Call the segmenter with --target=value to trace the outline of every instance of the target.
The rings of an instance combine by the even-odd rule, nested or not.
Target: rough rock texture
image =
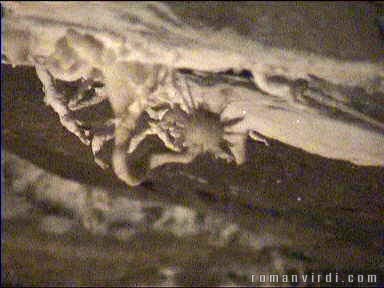
[[[375,20],[379,7],[368,3],[258,3],[224,4],[180,3],[157,4],[121,3],[61,3],[39,4],[10,2],[6,6],[5,28],[7,62],[14,64],[40,65],[29,56],[47,57],[48,72],[55,76],[54,91],[66,105],[47,101],[60,116],[44,105],[41,86],[33,68],[3,66],[4,142],[1,161],[5,164],[4,261],[6,283],[14,285],[89,285],[106,286],[129,285],[253,285],[251,274],[302,274],[338,272],[341,278],[349,274],[377,274],[377,287],[382,280],[383,262],[381,250],[384,172],[382,167],[360,167],[350,162],[367,165],[383,165],[383,89],[382,42]],[[146,79],[154,71],[162,71],[163,67],[172,72],[184,67],[183,74],[212,83],[223,81],[246,98],[245,103],[262,102],[256,118],[245,118],[239,127],[252,127],[258,133],[250,135],[267,142],[245,141],[246,162],[237,165],[218,159],[209,154],[195,155],[190,164],[169,164],[153,170],[148,169],[151,155],[167,152],[161,141],[153,135],[136,147],[128,159],[136,174],[146,176],[147,181],[133,189],[120,182],[110,169],[103,170],[95,164],[92,152],[67,130],[72,119],[81,120],[85,127],[90,127],[91,136],[107,136],[111,127],[105,124],[108,119],[124,116],[131,106],[113,93],[118,87],[111,74],[124,81]],[[103,73],[93,75],[95,82],[111,83],[109,99],[72,113],[70,119],[60,112],[85,97],[74,99],[73,93],[87,85],[76,81],[93,61],[94,46],[86,46],[89,33],[114,52],[120,60],[135,60],[146,65],[119,66],[122,70],[105,69],[105,64],[96,67]],[[111,137],[97,155],[102,163],[109,164],[115,147]],[[192,100],[220,102],[220,94],[193,93]],[[61,37],[83,41],[83,46],[72,46],[76,53],[66,50]],[[140,115],[136,128],[145,130],[149,112],[138,109]],[[299,118],[305,122],[300,130],[288,122]],[[77,64],[85,70],[66,70],[68,63]],[[217,89],[215,85],[194,88],[200,91]],[[333,160],[307,153],[303,150],[331,158],[340,158],[348,162]],[[163,103],[183,103],[176,96]],[[144,85],[136,85],[133,90],[139,93]],[[211,105],[209,109],[219,111],[218,105]],[[40,80],[49,74],[41,70]],[[198,134],[208,128],[196,128]],[[161,117],[155,124],[165,124]],[[236,113],[237,105],[229,106]],[[188,143],[199,141],[192,137]],[[282,114],[284,121],[276,121]]]
[[[92,153],[59,124],[56,114],[48,107],[44,107],[39,81],[31,68],[13,68],[5,66],[3,93],[4,117],[5,167],[4,236],[3,252],[6,283],[40,286],[57,285],[94,285],[99,286],[176,284],[181,285],[252,285],[250,278],[252,274],[273,273],[282,262],[285,269],[292,268],[290,273],[300,273],[301,269],[309,273],[364,273],[377,274],[382,279],[381,235],[384,229],[382,224],[384,172],[382,168],[360,167],[341,161],[323,159],[274,141],[268,146],[249,141],[246,149],[250,160],[239,168],[208,156],[198,158],[190,165],[168,165],[151,172],[151,181],[131,190],[114,177],[111,170],[102,170],[93,161]],[[111,112],[109,107],[100,107],[98,114]],[[91,118],[95,111],[91,109],[82,119]],[[85,195],[102,195],[93,198]],[[137,153],[146,153],[144,148]]]
[[[114,112],[116,130],[114,135],[116,146],[112,160],[115,173],[131,185],[138,183],[125,166],[125,147],[135,136],[133,131],[141,114],[153,106],[168,104],[193,103],[208,106],[209,112],[217,113],[213,106],[223,106],[221,118],[233,119],[243,116],[243,120],[230,131],[239,134],[231,141],[237,164],[244,163],[244,139],[251,131],[325,157],[346,160],[361,165],[382,165],[384,160],[383,130],[381,101],[384,90],[383,82],[384,68],[380,53],[382,48],[378,26],[373,17],[378,15],[373,5],[359,3],[349,6],[343,3],[305,4],[288,4],[276,3],[272,5],[245,3],[234,9],[233,4],[212,3],[202,10],[203,4],[128,3],[114,2],[107,5],[98,2],[86,3],[79,2],[46,4],[10,2],[5,5],[5,44],[2,52],[10,65],[27,64],[35,67],[46,92],[46,102],[59,114],[62,125],[79,137],[82,142],[89,143],[88,134],[69,110],[77,109],[55,88],[55,80],[74,81],[85,79],[84,87],[98,81],[105,86],[96,93],[95,99],[108,99]],[[223,85],[213,84],[201,89],[202,84],[180,75],[179,68],[188,69],[193,73],[206,72],[208,77],[231,69],[236,75],[246,70],[256,87],[244,89],[234,82],[230,82],[221,74]],[[351,23],[356,23],[361,30],[356,37],[343,41],[344,31],[351,28]],[[373,127],[378,130],[361,127],[356,121]],[[321,32],[316,38],[322,43],[317,45],[313,35]],[[344,115],[356,120],[345,122]],[[335,32],[343,45],[337,45]],[[329,24],[338,31],[329,31]],[[223,19],[231,19],[227,26]],[[98,143],[92,150],[100,150]],[[370,40],[363,50],[359,48]],[[191,111],[199,107],[186,107]]]

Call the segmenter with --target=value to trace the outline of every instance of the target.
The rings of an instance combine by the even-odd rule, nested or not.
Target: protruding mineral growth
[[[378,62],[349,60],[345,56],[336,61],[335,56],[309,49],[311,55],[281,44],[265,48],[252,31],[267,29],[260,22],[255,23],[258,29],[248,29],[248,34],[235,32],[243,27],[226,26],[218,30],[197,26],[185,20],[188,13],[202,15],[207,12],[191,5],[187,12],[176,5],[160,3],[144,4],[138,8],[136,4],[126,2],[109,4],[80,2],[62,3],[27,3],[5,2],[4,32],[6,36],[2,54],[7,62],[14,65],[24,64],[34,66],[44,86],[46,101],[59,115],[61,124],[86,144],[92,143],[92,150],[99,165],[105,168],[109,166],[96,156],[104,143],[114,138],[115,148],[112,158],[112,165],[118,177],[131,186],[141,182],[128,167],[129,155],[149,135],[157,135],[173,154],[151,155],[150,168],[172,162],[188,163],[201,153],[209,152],[218,157],[241,164],[245,161],[245,145],[248,135],[267,144],[268,137],[325,157],[346,160],[359,165],[384,165],[384,123],[354,106],[356,98],[351,88],[357,87],[363,91],[361,103],[372,102],[373,95],[384,95],[384,65]],[[91,135],[71,111],[96,105],[105,99],[110,103],[116,117],[106,123],[105,134]],[[84,102],[81,96],[68,99],[57,90],[55,80],[78,81],[80,92],[91,88],[90,83],[99,82],[104,86]],[[137,132],[137,121],[145,113],[149,114],[148,130]],[[229,71],[248,71],[249,78],[223,73]],[[254,11],[256,16],[263,8],[256,3],[243,17]],[[241,15],[234,15],[237,24],[245,25]],[[159,107],[167,108],[157,115],[154,111]]]

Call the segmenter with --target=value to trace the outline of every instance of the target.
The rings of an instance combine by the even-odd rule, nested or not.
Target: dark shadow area
[[[43,95],[39,81],[31,68],[21,67],[14,69],[3,65],[2,105],[4,122],[3,132],[5,153],[10,151],[55,174],[84,183],[106,187],[112,187],[117,191],[130,191],[139,199],[158,200],[181,204],[194,207],[195,203],[204,203],[204,209],[227,213],[229,219],[234,218],[245,228],[263,230],[263,226],[276,227],[275,234],[292,240],[292,245],[286,252],[291,257],[303,260],[309,267],[345,271],[355,270],[359,273],[367,273],[371,271],[382,273],[379,267],[382,248],[384,197],[384,167],[361,167],[342,161],[326,159],[269,139],[270,146],[254,142],[249,139],[247,146],[247,163],[239,167],[214,158],[209,155],[198,156],[190,165],[169,164],[150,173],[150,178],[140,187],[131,190],[118,180],[111,170],[103,170],[94,163],[90,148],[84,145],[60,125],[57,115],[43,103]],[[156,139],[149,139],[146,146],[137,150],[138,159],[146,155],[148,147],[156,146]],[[90,121],[101,113],[109,113],[108,107],[104,107],[94,115],[83,116]],[[45,255],[49,261],[43,265],[54,263],[53,267],[60,267],[60,261]],[[13,251],[19,257],[26,257],[27,251]],[[52,207],[46,207],[44,203],[39,203],[41,209],[49,212]],[[102,266],[106,268],[113,260],[109,259]],[[40,256],[34,252],[35,260]],[[94,267],[96,263],[89,263],[90,267]],[[205,181],[196,181],[197,177]],[[115,248],[109,248],[112,254]],[[122,264],[127,262],[119,258]]]

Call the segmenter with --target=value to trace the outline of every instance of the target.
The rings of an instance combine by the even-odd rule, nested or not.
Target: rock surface
[[[116,178],[111,169],[102,170],[95,164],[91,151],[61,125],[56,113],[45,106],[40,83],[33,68],[2,65],[3,134],[5,147],[2,151],[2,163],[5,167],[5,212],[2,217],[5,233],[3,245],[5,282],[10,285],[57,286],[178,285],[253,285],[251,274],[286,274],[337,273],[344,278],[348,274],[377,274],[377,288],[383,280],[382,247],[384,196],[384,171],[382,167],[363,167],[344,161],[328,159],[305,152],[313,144],[291,143],[281,132],[268,139],[269,145],[248,140],[246,144],[247,161],[239,166],[215,159],[210,155],[200,155],[187,165],[169,164],[151,171],[145,171],[145,159],[160,142],[155,136],[139,146],[132,159],[139,172],[148,173],[148,180],[136,188],[130,188]],[[134,60],[214,73],[242,69],[252,74],[252,81],[267,95],[284,98],[263,82],[268,77],[281,76],[285,82],[308,77],[308,73],[319,76],[313,83],[328,83],[327,90],[334,100],[349,98],[347,107],[366,116],[359,119],[337,112],[315,108],[314,131],[333,147],[320,154],[327,157],[330,151],[346,148],[339,142],[340,133],[329,134],[333,127],[347,127],[362,134],[361,140],[370,142],[369,134],[377,138],[375,146],[361,145],[352,156],[361,160],[370,155],[371,164],[380,165],[383,134],[383,78],[382,40],[374,18],[380,14],[380,6],[364,2],[348,3],[259,3],[256,10],[254,3],[207,3],[169,3],[165,5],[114,3],[110,4],[52,3],[46,5],[10,2],[4,5],[15,14],[6,11],[5,23],[11,36],[6,55],[12,64],[22,63],[33,66],[25,56],[25,50],[41,55],[50,55],[58,38],[63,36],[70,25],[82,33],[90,32],[90,27],[104,28],[93,33],[114,49],[123,36],[130,40],[118,54],[121,59]],[[77,118],[96,127],[117,113],[105,102],[75,113]],[[38,37],[40,45],[23,49],[12,29],[20,27]],[[317,119],[327,119],[330,128],[322,133]],[[294,135],[301,134],[284,123],[286,129],[271,131],[294,131]],[[110,156],[113,147],[105,146],[105,154]],[[264,110],[264,120],[274,110]],[[283,72],[272,67],[276,62]],[[380,152],[376,158],[369,151]]]

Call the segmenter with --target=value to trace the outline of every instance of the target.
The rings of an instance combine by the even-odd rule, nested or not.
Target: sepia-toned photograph
[[[1,86],[2,112],[1,181],[2,287],[367,287],[383,287],[384,283],[384,1],[279,1],[1,1]]]

